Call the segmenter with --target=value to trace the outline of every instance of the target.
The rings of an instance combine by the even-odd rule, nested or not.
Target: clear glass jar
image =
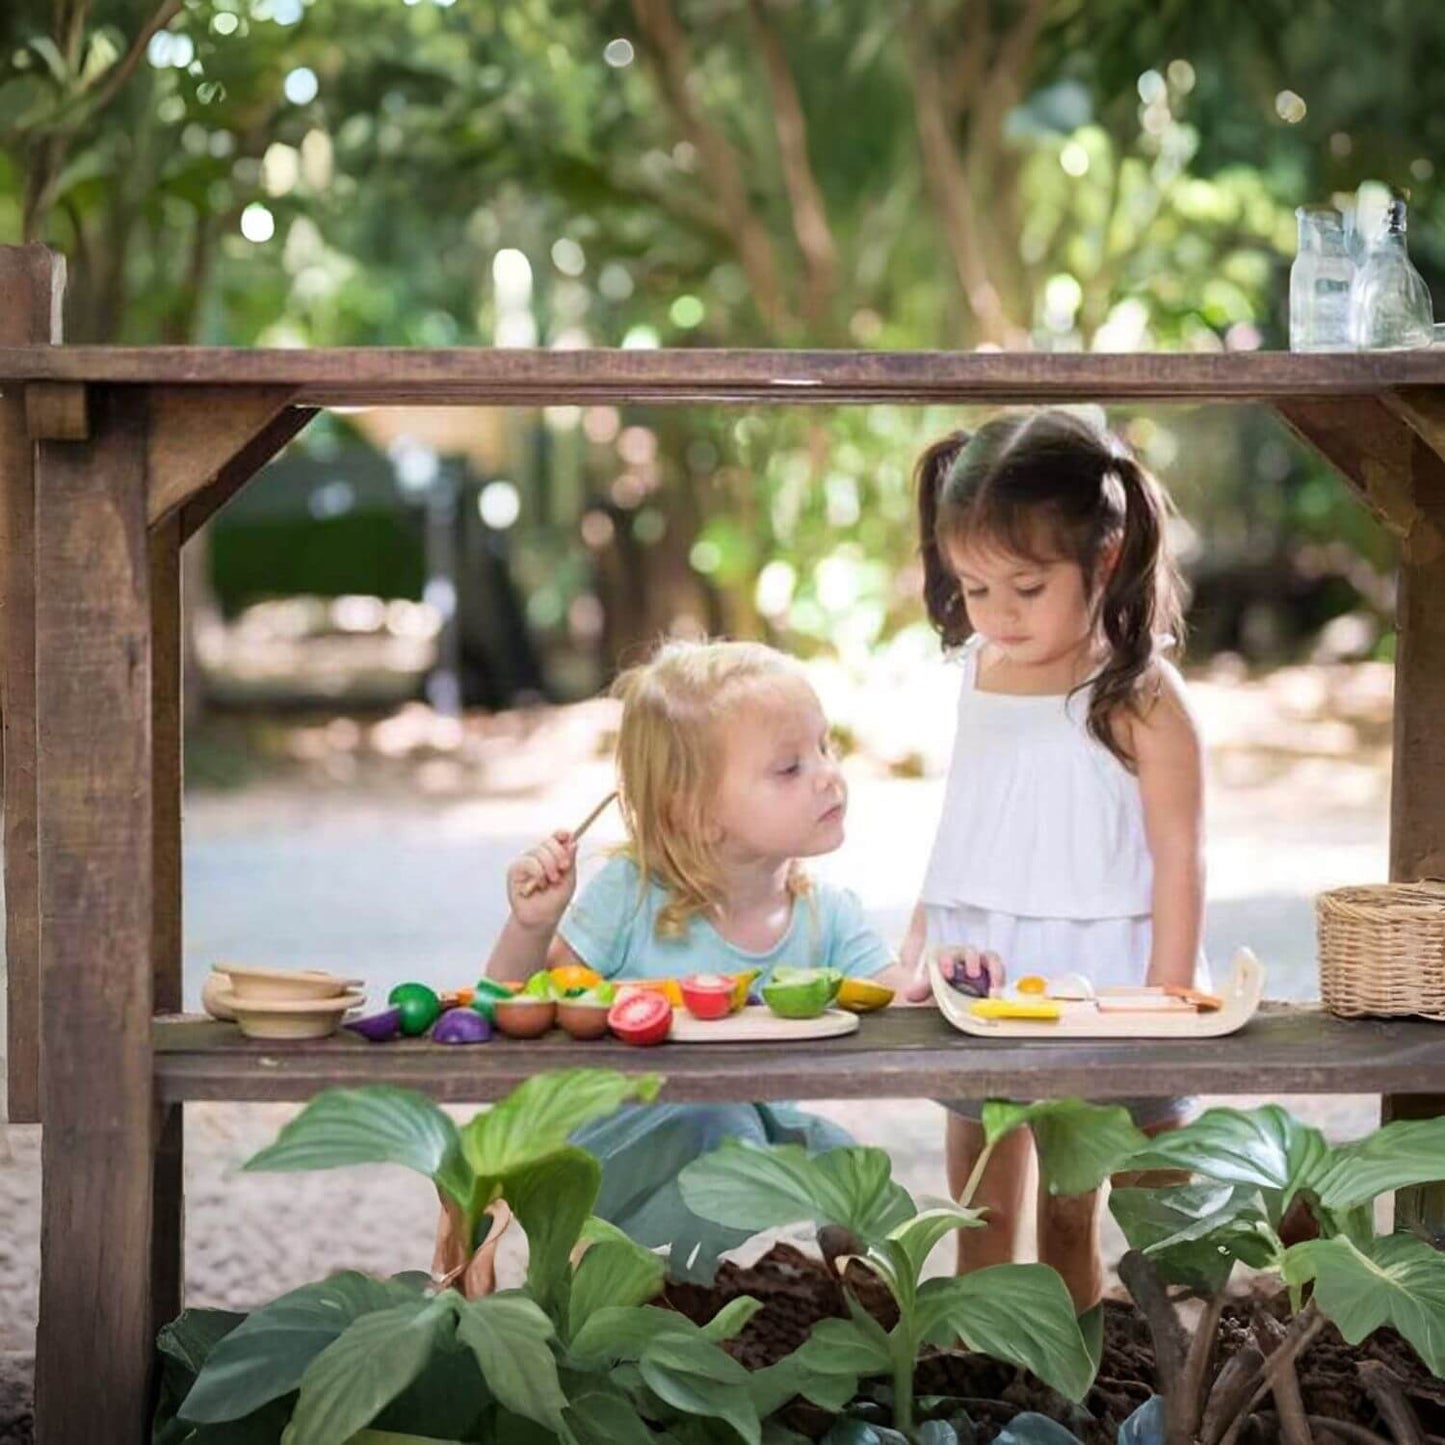
[[[1389,204],[1382,231],[1357,270],[1350,298],[1350,335],[1354,346],[1364,349],[1397,349],[1429,346],[1433,340],[1433,305],[1428,286],[1410,261],[1406,243],[1406,202],[1396,199]]]
[[[1290,350],[1298,351],[1350,349],[1350,301],[1354,267],[1349,256],[1343,215],[1331,206],[1298,207],[1298,252],[1290,272]]]

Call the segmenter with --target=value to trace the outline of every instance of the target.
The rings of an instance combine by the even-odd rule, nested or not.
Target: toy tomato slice
[[[607,1015],[608,1027],[625,1042],[638,1047],[659,1044],[668,1036],[672,1021],[672,1007],[660,993],[642,990],[637,990],[628,993],[612,1006]]]
[[[700,1020],[714,1020],[727,1016],[733,1010],[734,984],[732,978],[720,975],[694,975],[681,980],[680,986],[683,1002],[690,1013]]]

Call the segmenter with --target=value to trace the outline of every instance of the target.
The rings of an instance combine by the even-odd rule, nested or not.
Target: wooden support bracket
[[[316,414],[313,408],[291,408],[292,387],[156,387],[150,390],[147,519],[153,529],[179,511],[183,542]]]

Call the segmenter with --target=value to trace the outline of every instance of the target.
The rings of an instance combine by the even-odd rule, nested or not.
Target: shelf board
[[[476,1047],[440,1046],[424,1040],[401,1040],[376,1046],[345,1032],[317,1042],[271,1043],[245,1039],[234,1026],[200,1018],[164,1015],[155,1022],[155,1076],[162,1100],[302,1101],[324,1087],[384,1083],[416,1088],[441,1101],[481,1103],[499,1098],[533,1073],[589,1065],[665,1075],[667,1099],[705,1102],[810,1099],[1086,1096],[1099,1099],[1156,1094],[1259,1094],[1445,1093],[1445,1026],[1422,1021],[1338,1020],[1313,1007],[1269,1003],[1245,1030],[1228,1038],[1196,1041],[999,1041],[971,1039],[951,1029],[935,1010],[899,1008],[864,1018],[857,1034],[815,1043],[680,1045],[638,1050],[616,1042],[574,1043],[558,1031],[535,1043],[501,1039]]]
[[[1445,348],[1351,353],[1236,352],[1224,354],[750,350],[673,349],[605,350],[366,348],[286,349],[202,347],[101,347],[69,346],[0,347],[0,384],[29,382],[293,388],[292,404],[306,406],[444,404],[530,405],[629,400],[680,403],[1009,402],[1172,400],[1187,402],[1356,395],[1445,386]]]

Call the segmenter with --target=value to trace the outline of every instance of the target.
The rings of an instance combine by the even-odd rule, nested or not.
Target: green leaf
[[[873,1332],[853,1320],[827,1318],[817,1321],[800,1347],[772,1366],[753,1372],[749,1388],[759,1416],[770,1416],[795,1395],[801,1395],[825,1409],[840,1410],[855,1396],[860,1377],[890,1374],[893,1365],[887,1336],[875,1323]]]
[[[668,1334],[700,1335],[699,1328],[677,1311],[644,1304],[639,1307],[607,1306],[594,1310],[572,1339],[569,1354],[576,1362],[637,1361],[654,1339]]]
[[[178,1420],[177,1414],[215,1345],[244,1321],[245,1315],[228,1311],[211,1309],[186,1309],[177,1319],[166,1324],[157,1335],[157,1352],[160,1364],[158,1396],[152,1428],[152,1445],[173,1445],[193,1433],[191,1427]]]
[[[919,1338],[934,1340],[941,1325],[950,1329],[975,1350],[1024,1367],[1071,1400],[1080,1401],[1092,1383],[1094,1369],[1067,1290],[1057,1271],[1040,1264],[1005,1264],[982,1269],[962,1277],[928,1280],[919,1291]]]
[[[603,1171],[597,1158],[574,1146],[567,1146],[550,1157],[522,1167],[502,1181],[503,1195],[514,1211],[527,1236],[529,1252],[527,1291],[554,1318],[561,1316],[570,1276],[570,1257],[596,1201]]]
[[[981,1118],[987,1143],[993,1144],[1018,1127],[1030,1126],[1037,1146],[1042,1181],[1051,1194],[1071,1195],[1087,1193],[1096,1189],[1149,1142],[1123,1106],[1095,1104],[1072,1098],[1060,1100],[1045,1100],[1026,1105],[992,1100],[985,1103]]]
[[[1331,1210],[1346,1210],[1368,1203],[1385,1192],[1445,1179],[1445,1117],[1425,1120],[1396,1122],[1383,1127],[1363,1139],[1331,1150],[1323,1165],[1312,1178],[1309,1185],[1323,1206]]]
[[[1272,1222],[1277,1223],[1298,1190],[1308,1187],[1331,1153],[1320,1131],[1299,1122],[1278,1105],[1267,1105],[1248,1111],[1214,1107],[1186,1126],[1155,1137],[1130,1163],[1131,1170],[1183,1169],[1217,1182],[1253,1186],[1266,1191],[1265,1202]]]
[[[890,1156],[883,1149],[849,1146],[810,1156],[801,1145],[785,1145],[760,1148],[731,1141],[688,1165],[679,1176],[680,1191],[689,1208],[705,1219],[755,1231],[807,1220],[846,1227],[866,1240],[877,1241],[916,1211],[905,1190],[892,1181]]]
[[[1411,1234],[1397,1234],[1377,1239],[1369,1256],[1345,1238],[1307,1241],[1292,1247],[1285,1253],[1283,1274],[1293,1288],[1313,1279],[1315,1304],[1337,1326],[1348,1344],[1357,1344],[1383,1324],[1390,1324],[1409,1341],[1434,1375],[1445,1376],[1445,1255]]]
[[[743,1295],[734,1298],[724,1305],[701,1330],[703,1337],[715,1343],[721,1343],[734,1337],[741,1332],[752,1318],[763,1306],[763,1302],[751,1296]]]
[[[457,1129],[448,1115],[426,1097],[416,1092],[384,1085],[326,1090],[311,1100],[297,1117],[284,1126],[275,1142],[250,1158],[242,1168],[249,1171],[292,1171],[333,1168],[368,1163],[397,1163],[432,1179],[463,1207],[469,1206],[473,1181],[462,1157]]]
[[[908,1258],[914,1277],[920,1275],[930,1254],[939,1242],[960,1228],[982,1228],[983,1220],[981,1212],[950,1203],[941,1202],[928,1208],[896,1227],[889,1237],[901,1246]]]
[[[181,1417],[201,1424],[241,1419],[264,1404],[296,1389],[311,1361],[338,1338],[359,1318],[419,1298],[412,1289],[355,1272],[344,1272],[292,1291],[255,1311],[215,1344],[179,1413]]]
[[[350,1438],[346,1445],[466,1445],[461,1441],[439,1441],[437,1437],[370,1429],[364,1429]]]
[[[748,1371],[712,1342],[679,1334],[665,1334],[653,1340],[637,1364],[644,1383],[665,1403],[688,1414],[719,1418],[729,1424],[750,1445],[760,1445],[760,1420],[750,1397]]]
[[[577,1069],[533,1075],[491,1109],[473,1119],[462,1132],[462,1152],[475,1173],[483,1178],[500,1178],[547,1157],[567,1146],[571,1134],[587,1123],[610,1114],[628,1100],[653,1101],[662,1083],[659,1075],[627,1075],[611,1070]]]
[[[587,1249],[573,1274],[568,1313],[568,1339],[573,1340],[593,1315],[603,1308],[640,1306],[655,1298],[662,1288],[665,1275],[664,1259],[625,1238],[596,1243]]]
[[[1247,1186],[1201,1183],[1157,1189],[1125,1188],[1111,1191],[1110,1208],[1131,1246],[1151,1258],[1165,1281],[1215,1292],[1226,1283],[1237,1259],[1257,1269],[1273,1264],[1276,1247],[1256,1189]]]
[[[457,1337],[473,1351],[489,1389],[504,1407],[559,1432],[566,1401],[558,1380],[556,1362],[549,1345],[554,1333],[550,1319],[535,1302],[519,1292],[507,1291],[463,1304],[457,1326]]]
[[[415,1297],[400,1305],[362,1316],[312,1361],[302,1377],[298,1399],[282,1445],[342,1445],[374,1419],[423,1372],[434,1351],[455,1336],[458,1296],[450,1292],[433,1298]]]
[[[634,1405],[622,1395],[598,1390],[578,1395],[570,1402],[564,1415],[565,1423],[577,1445],[657,1445],[658,1438],[648,1426]]]

